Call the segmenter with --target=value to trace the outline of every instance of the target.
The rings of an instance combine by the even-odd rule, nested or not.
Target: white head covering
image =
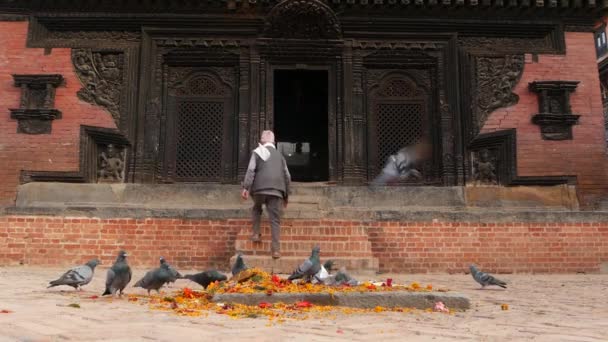
[[[261,139],[260,138],[261,143],[259,145],[254,151],[263,161],[267,161],[270,156],[270,151],[268,151],[267,147],[275,147],[274,145],[275,139],[274,134],[271,130],[266,130],[262,132]]]

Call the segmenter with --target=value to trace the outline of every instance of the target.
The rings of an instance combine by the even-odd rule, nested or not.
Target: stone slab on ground
[[[305,259],[309,257],[310,253],[304,256],[283,256],[279,259],[274,259],[269,256],[263,256],[243,255],[247,266],[251,268],[256,267],[270,273],[291,274]],[[368,275],[373,275],[379,270],[379,262],[377,258],[331,257],[332,260],[340,267],[346,267],[347,270],[357,270],[358,273]],[[230,265],[234,264],[236,256],[230,258]]]
[[[269,296],[263,293],[243,294],[238,293],[220,294],[216,294],[212,300],[219,303],[230,303],[250,305],[258,305],[260,302],[292,304],[301,301],[306,301],[316,305],[342,306],[346,307],[370,309],[374,308],[378,306],[390,308],[396,308],[401,307],[405,308],[428,309],[432,309],[436,302],[442,301],[448,308],[460,311],[464,311],[470,309],[470,300],[467,296],[457,293],[429,292],[405,292],[392,291],[390,292],[364,292],[366,293],[337,292],[332,294],[326,293],[277,293]]]

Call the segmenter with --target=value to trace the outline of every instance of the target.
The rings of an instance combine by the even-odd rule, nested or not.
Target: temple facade
[[[296,181],[357,191],[374,179],[389,156],[404,147],[423,142],[431,146],[430,155],[420,167],[422,177],[398,182],[398,188],[469,190],[447,202],[478,201],[524,187],[499,199],[511,203],[559,203],[569,209],[602,209],[608,190],[605,125],[596,46],[598,25],[606,4],[591,0],[143,0],[24,0],[0,2],[0,108],[5,114],[0,123],[0,202],[5,209],[1,222],[14,222],[18,229],[26,206],[47,195],[46,203],[65,202],[66,192],[26,188],[31,184],[99,184],[132,186],[165,198],[177,198],[185,188],[205,185],[238,187],[262,130],[272,129]],[[388,241],[379,238],[362,247],[369,257],[380,258],[380,269],[413,270],[393,260]],[[598,250],[584,265],[595,271],[606,253]],[[238,229],[228,224],[226,242],[233,247]],[[147,212],[139,212],[133,224],[148,227]],[[437,267],[429,260],[428,268],[447,270],[454,266],[449,260]],[[22,251],[21,242],[15,242],[13,255],[32,255]],[[18,200],[19,188],[30,190],[27,199]],[[77,207],[94,200],[85,196],[73,206]],[[536,269],[522,261],[521,270]],[[406,240],[398,252],[408,253]],[[241,220],[241,213],[223,215]],[[592,244],[597,235],[584,235]],[[182,220],[183,215],[162,213]],[[119,212],[116,217],[135,217]]]

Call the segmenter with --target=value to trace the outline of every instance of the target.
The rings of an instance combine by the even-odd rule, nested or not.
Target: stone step
[[[322,197],[321,196],[311,195],[291,195],[289,198],[289,203],[293,203],[312,204],[317,204],[317,205],[322,201]]]
[[[312,248],[317,244],[320,246],[322,255],[329,257],[372,257],[371,243],[367,234],[367,230],[363,227],[319,227],[293,226],[294,222],[281,226],[280,248],[283,255],[288,256],[309,256]],[[270,227],[264,223],[261,228],[261,242],[252,242],[250,239],[252,232],[251,227],[245,227],[240,230],[236,237],[235,246],[236,250],[249,255],[257,255],[266,256],[270,255],[271,239]]]
[[[309,256],[286,256],[282,253],[281,259],[274,259],[269,256],[261,256],[243,255],[244,262],[249,268],[257,267],[271,273],[290,274]],[[330,259],[335,260],[335,267],[345,267],[347,271],[356,271],[357,275],[375,275],[379,268],[379,263],[377,258],[369,257],[347,257],[343,258],[331,257],[322,257],[321,261],[324,262]],[[236,257],[234,255],[230,260],[231,266],[234,262]]]

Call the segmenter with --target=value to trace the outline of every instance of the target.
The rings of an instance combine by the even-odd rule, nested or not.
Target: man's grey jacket
[[[252,195],[261,194],[277,196],[286,199],[290,192],[290,187],[291,177],[285,160],[282,154],[271,144],[265,144],[264,147],[269,151],[269,156],[265,161],[257,153],[253,152],[250,160],[243,184],[243,188],[248,190]]]

